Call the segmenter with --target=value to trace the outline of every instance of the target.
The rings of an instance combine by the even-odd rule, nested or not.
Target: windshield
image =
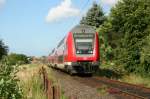
[[[93,54],[94,39],[94,34],[92,33],[86,34],[88,33],[80,34],[82,33],[77,34],[79,33],[75,33],[74,36],[75,46],[76,50],[76,54]]]

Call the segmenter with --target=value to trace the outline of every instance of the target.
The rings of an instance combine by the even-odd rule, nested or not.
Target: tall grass
[[[45,93],[44,88],[43,79],[41,75],[40,77],[39,70],[42,67],[40,66],[44,66],[44,68],[46,68],[48,75],[48,80],[49,78],[52,82],[52,85],[51,86],[59,85],[58,81],[52,76],[52,74],[51,69],[46,66],[45,66],[41,64],[37,65],[39,64],[30,64],[26,65],[22,65],[21,67],[22,67],[19,73],[18,72],[18,77],[19,77],[21,82],[20,83],[20,84],[23,88],[24,99],[47,99],[47,97]],[[63,91],[61,89],[61,95],[60,99],[67,99],[67,97],[65,96]]]
[[[143,77],[139,75],[133,74],[128,74],[130,75],[125,75],[121,78],[123,79],[120,79],[121,81],[134,84],[141,85],[146,87],[150,87],[150,78],[146,77]]]
[[[119,69],[123,66],[118,66],[112,63],[107,62],[109,63],[103,64],[100,68],[100,69],[97,74],[97,76],[102,76],[118,80],[120,81],[129,83],[134,84],[141,85],[146,87],[150,87],[150,77],[146,75],[144,76],[134,73],[128,73],[124,71],[126,70],[123,70]]]
[[[32,77],[30,77],[32,78],[25,83],[24,84],[23,89],[24,95],[25,97],[23,98],[28,99],[46,99],[46,96],[44,92],[43,83],[39,76],[35,75]]]
[[[27,69],[22,68],[24,69],[19,71],[21,72],[18,73],[18,75],[20,79],[20,85],[21,85],[23,89],[24,99],[46,99],[46,96],[44,92],[44,88],[43,81],[40,76],[38,71],[39,71],[40,66],[36,65],[38,66],[34,66],[34,64],[32,65],[25,65],[23,66]]]

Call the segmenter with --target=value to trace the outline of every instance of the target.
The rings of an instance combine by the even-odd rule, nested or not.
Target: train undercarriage
[[[91,75],[98,70],[99,66],[99,62],[67,62],[64,64],[50,64],[50,68],[51,67],[62,70],[70,74],[70,75],[79,74],[91,74]]]

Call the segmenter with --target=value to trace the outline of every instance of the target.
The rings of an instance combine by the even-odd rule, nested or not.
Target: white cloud
[[[77,8],[72,7],[72,3],[71,0],[64,0],[60,3],[61,4],[57,6],[50,9],[48,14],[46,18],[46,21],[49,22],[56,21],[61,19],[70,17],[74,16],[78,16],[80,12]]]
[[[119,0],[101,0],[101,3],[104,5],[111,7],[115,5]]]
[[[3,7],[6,2],[6,0],[0,0],[0,9]]]

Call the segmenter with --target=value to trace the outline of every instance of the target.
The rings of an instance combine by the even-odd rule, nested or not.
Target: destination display
[[[76,33],[75,35],[74,33],[74,38],[93,38],[94,36],[94,34],[88,33],[90,34],[85,33],[87,34]]]

